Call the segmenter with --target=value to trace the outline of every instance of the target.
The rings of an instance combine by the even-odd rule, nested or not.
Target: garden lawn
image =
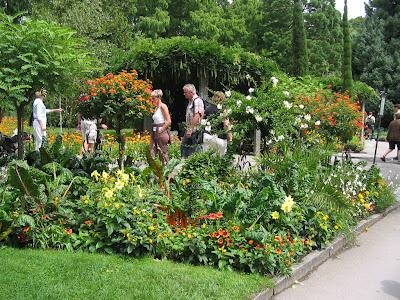
[[[149,258],[137,259],[108,255],[84,253],[74,253],[61,251],[41,250],[22,250],[10,248],[2,248],[0,252],[0,299],[242,299],[273,285],[269,278],[256,275],[249,275],[226,271],[220,271],[207,267],[197,267],[165,261],[156,260]]]

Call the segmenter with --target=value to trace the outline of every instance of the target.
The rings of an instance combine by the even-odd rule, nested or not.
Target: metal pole
[[[373,164],[377,163],[376,162],[376,156],[377,150],[379,139],[380,130],[381,124],[381,116],[382,115],[378,114],[378,122],[377,135],[375,149],[374,153]]]
[[[374,154],[373,163],[374,165],[376,161],[376,156],[379,139],[380,130],[381,124],[381,118],[383,117],[384,113],[384,108],[386,99],[386,95],[385,90],[384,90],[380,92],[381,97],[380,110],[378,114],[378,125],[376,142]]]

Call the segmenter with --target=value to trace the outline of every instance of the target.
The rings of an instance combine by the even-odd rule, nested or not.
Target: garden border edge
[[[331,257],[335,255],[345,247],[347,243],[345,235],[342,235],[337,238],[324,249],[322,250],[315,250],[304,257],[299,263],[294,265],[292,273],[287,277],[282,276],[273,278],[275,285],[273,288],[269,288],[257,294],[250,297],[249,299],[256,300],[265,300],[269,299],[274,295],[276,295],[291,286],[297,281],[303,278],[309,274]],[[372,215],[368,218],[359,222],[357,226],[351,231],[357,235],[358,235],[393,211],[400,207],[400,200],[396,200],[398,201],[381,213]]]

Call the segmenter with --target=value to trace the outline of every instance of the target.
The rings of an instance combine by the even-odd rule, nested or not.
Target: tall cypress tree
[[[350,31],[348,17],[347,0],[344,0],[343,26],[343,57],[342,72],[343,88],[343,92],[347,91],[351,92],[353,83],[352,74],[352,49]]]
[[[307,54],[306,37],[304,25],[302,0],[294,0],[293,5],[292,33],[292,72],[294,76],[302,76],[307,73],[307,69],[308,61]]]

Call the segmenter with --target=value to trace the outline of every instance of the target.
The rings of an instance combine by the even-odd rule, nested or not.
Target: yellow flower
[[[149,226],[148,229],[151,231],[153,231],[157,228],[154,226]]]
[[[202,226],[201,226],[203,229],[206,228],[207,225],[206,224],[202,224]]]
[[[328,221],[329,217],[328,215],[324,215],[323,218],[324,221]]]
[[[370,192],[369,191],[365,191],[366,196],[369,196],[370,194]]]
[[[276,220],[279,219],[280,215],[279,212],[275,211],[271,213],[272,219]]]
[[[114,191],[113,190],[108,188],[105,188],[103,189],[104,195],[107,199],[111,199],[114,195]]]
[[[103,171],[102,174],[103,181],[104,179],[105,181],[109,178],[109,174],[107,172]]]
[[[360,198],[360,202],[363,203],[365,202],[365,199],[364,198]]]
[[[89,196],[87,195],[85,195],[81,197],[81,201],[85,204],[89,204],[90,200]]]
[[[358,194],[359,199],[364,199],[364,195],[361,193]]]
[[[138,187],[137,185],[138,195],[139,198],[143,198],[144,195],[139,185]]]
[[[335,230],[338,230],[340,227],[337,223],[334,227]]]
[[[119,190],[123,189],[125,184],[124,183],[123,181],[119,180],[115,183],[115,188]]]
[[[128,183],[129,181],[129,175],[124,173],[124,175],[123,173],[120,177],[121,179],[124,183]]]
[[[94,177],[96,181],[97,181],[100,176],[100,175],[96,169],[95,172],[94,170],[91,174],[91,177]]]
[[[371,205],[369,203],[365,203],[364,206],[366,210],[370,210],[371,209]]]
[[[295,202],[294,202],[292,197],[290,195],[285,198],[285,202],[281,205],[281,209],[286,213],[290,212],[291,211],[293,206]]]
[[[120,177],[124,174],[125,174],[123,170],[118,170],[116,174],[118,174],[116,175]]]

